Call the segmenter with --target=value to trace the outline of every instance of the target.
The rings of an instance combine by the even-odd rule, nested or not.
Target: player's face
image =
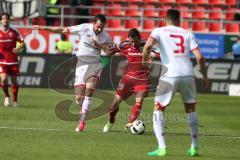
[[[10,18],[9,20],[8,16],[4,15],[0,18],[2,18],[1,21],[1,22],[4,27],[8,27],[9,25]]]
[[[97,21],[93,23],[93,29],[96,35],[100,34],[102,32],[105,25],[105,23],[100,22],[102,21],[97,20]]]
[[[139,47],[140,43],[140,39],[136,36],[137,37],[129,37],[129,40],[132,45],[136,47]]]

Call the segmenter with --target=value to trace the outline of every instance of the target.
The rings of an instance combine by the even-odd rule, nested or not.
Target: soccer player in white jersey
[[[85,127],[85,122],[86,116],[89,110],[93,100],[93,94],[96,87],[97,82],[100,76],[102,69],[102,65],[100,59],[100,54],[102,49],[110,56],[113,52],[112,47],[113,43],[108,33],[103,30],[106,23],[106,18],[103,14],[99,14],[95,16],[95,17],[92,23],[86,23],[75,26],[67,27],[57,27],[39,26],[37,25],[33,26],[33,29],[41,30],[45,30],[53,32],[62,33],[67,33],[78,34],[80,39],[78,52],[76,54],[78,61],[75,72],[75,80],[74,84],[75,90],[75,96],[77,104],[82,105],[82,108],[79,114],[79,122],[76,128],[77,132],[83,131]]]
[[[151,34],[146,43],[143,50],[143,66],[147,60],[149,56],[151,47],[157,44],[160,50],[160,55],[163,66],[167,67],[167,71],[164,75],[160,77],[155,97],[155,102],[153,116],[153,127],[159,146],[157,150],[148,153],[149,156],[167,156],[167,147],[165,143],[164,130],[164,117],[163,112],[165,108],[169,105],[175,93],[176,92],[180,92],[185,107],[185,111],[187,115],[187,121],[189,125],[190,129],[192,142],[188,154],[191,156],[198,156],[198,116],[196,112],[195,106],[196,102],[196,89],[193,72],[193,67],[189,56],[190,52],[192,52],[200,66],[200,69],[203,76],[203,86],[206,87],[208,86],[208,80],[206,70],[204,57],[202,55],[198,47],[196,40],[191,32],[179,27],[180,21],[180,12],[175,9],[168,9],[166,17],[166,26],[154,29]],[[172,88],[173,89],[169,89],[169,85],[165,85],[169,83]]]

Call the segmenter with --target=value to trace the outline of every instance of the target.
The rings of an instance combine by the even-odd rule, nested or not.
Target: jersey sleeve
[[[150,37],[151,37],[158,41],[159,41],[158,35],[158,31],[159,30],[155,29],[151,32]]]
[[[193,33],[190,33],[190,38],[189,36],[190,44],[190,49],[191,51],[197,48],[198,48],[198,44],[196,39]]]
[[[68,33],[77,34],[81,32],[83,32],[83,25],[78,25],[74,26],[68,27],[67,28]]]
[[[18,30],[14,29],[16,33],[16,41],[20,42],[20,43],[24,41],[23,37],[22,36]]]

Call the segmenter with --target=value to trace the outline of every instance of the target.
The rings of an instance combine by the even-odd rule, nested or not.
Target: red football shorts
[[[148,80],[131,78],[126,76],[125,76],[120,79],[119,85],[116,91],[116,95],[120,96],[122,100],[124,100],[126,99],[134,93],[142,91],[144,91],[146,94],[145,93],[146,97],[149,89],[149,84]]]
[[[18,76],[19,74],[19,65],[18,64],[10,65],[0,64],[0,73],[5,73],[10,75],[11,76]]]

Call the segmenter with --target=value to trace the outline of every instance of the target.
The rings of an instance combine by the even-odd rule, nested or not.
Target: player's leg
[[[82,105],[85,95],[85,86],[86,88],[85,84],[81,84],[81,85],[74,86],[75,92],[75,98],[76,102],[79,106],[83,106]]]
[[[129,123],[133,123],[138,117],[141,111],[142,107],[142,103],[144,98],[146,94],[146,93],[145,91],[141,91],[136,93],[135,104],[132,106],[131,111],[130,117],[129,119]]]
[[[85,120],[88,113],[92,104],[93,98],[93,94],[95,90],[97,84],[98,78],[94,77],[91,77],[87,80],[86,85],[85,92],[85,96],[83,101],[81,110],[79,114],[79,123],[77,129],[76,127],[76,131],[83,131],[85,127]]]
[[[181,78],[181,84],[179,88],[180,94],[181,92],[182,99],[184,103],[185,109],[185,111],[187,115],[187,122],[189,126],[190,130],[191,137],[192,141],[190,149],[188,150],[188,154],[191,156],[197,156],[198,154],[198,116],[196,110],[195,103],[196,105],[196,88],[195,81],[193,77],[183,77],[185,78]]]
[[[115,121],[115,119],[116,115],[119,110],[119,105],[121,102],[121,101],[126,99],[130,96],[131,96],[133,92],[128,88],[132,88],[131,87],[130,85],[129,87],[128,80],[126,79],[127,78],[123,76],[119,82],[118,89],[117,87],[116,93],[114,99],[111,104],[109,108],[109,121],[104,127],[103,132],[109,132],[112,126]]]
[[[169,104],[175,92],[175,88],[173,87],[176,79],[164,77],[166,78],[160,78],[163,80],[160,80],[158,85],[155,97],[155,102],[153,116],[153,126],[154,132],[158,142],[158,149],[152,152],[149,152],[148,155],[151,156],[166,156],[167,154],[167,147],[165,141],[165,132],[164,127],[165,129],[165,124],[164,113],[163,115],[164,110]]]
[[[109,132],[111,128],[112,127],[114,122],[115,122],[115,118],[117,113],[119,110],[119,105],[121,102],[121,97],[119,95],[115,95],[115,96],[109,108],[109,120],[105,126],[104,125],[103,132]]]
[[[17,76],[11,76],[12,87],[13,101],[13,107],[18,107],[18,91],[19,89],[17,81]]]
[[[138,80],[134,83],[135,85],[134,84],[135,99],[135,103],[133,107],[132,105],[130,119],[129,118],[129,123],[131,123],[135,121],[138,117],[141,111],[142,107],[142,103],[144,98],[147,97],[149,88],[148,80]]]
[[[18,94],[19,88],[17,80],[17,76],[19,75],[19,66],[18,64],[16,65],[10,65],[9,68],[9,74],[11,78],[12,86],[13,102],[13,107],[18,107]]]
[[[10,101],[8,89],[8,81],[7,66],[5,65],[0,65],[0,73],[1,83],[1,87],[4,93],[4,106],[6,107],[10,105]]]

